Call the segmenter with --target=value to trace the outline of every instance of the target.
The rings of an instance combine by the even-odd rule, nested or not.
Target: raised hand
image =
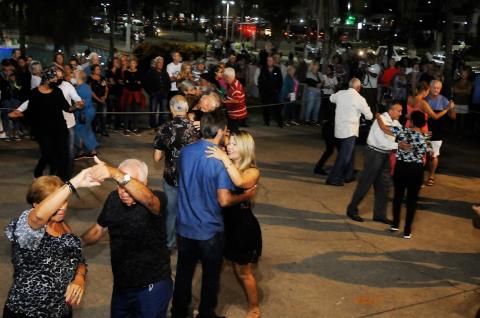
[[[96,156],[94,158],[96,165],[91,168],[92,169],[90,173],[91,177],[95,180],[99,182],[103,182],[104,180],[112,177],[111,168],[110,170],[111,167],[106,164],[106,163],[102,161]]]
[[[100,181],[92,177],[91,173],[92,171],[92,167],[84,169],[82,171],[70,180],[70,181],[75,188],[87,188],[101,185]]]

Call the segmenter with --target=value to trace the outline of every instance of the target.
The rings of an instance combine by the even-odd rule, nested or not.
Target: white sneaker
[[[8,137],[6,133],[7,132],[0,132],[0,139],[8,139]]]

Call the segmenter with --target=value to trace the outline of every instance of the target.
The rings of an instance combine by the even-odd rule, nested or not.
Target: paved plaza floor
[[[372,191],[360,206],[361,215],[367,219],[365,223],[357,223],[345,218],[346,206],[356,186],[356,181],[341,187],[325,186],[325,178],[312,174],[313,165],[324,149],[318,128],[308,127],[277,128],[254,125],[248,129],[255,135],[257,146],[257,158],[262,174],[254,209],[262,228],[264,245],[262,258],[256,269],[261,298],[262,318],[369,317],[473,317],[480,306],[480,231],[472,227],[472,204],[480,201],[480,148],[478,143],[453,140],[447,141],[442,151],[440,170],[435,186],[422,189],[420,203],[411,240],[405,240],[398,234],[389,233],[386,226],[372,221]],[[25,203],[25,193],[30,182],[38,150],[34,141],[23,141],[14,143],[0,143],[0,229],[29,206]],[[112,287],[108,236],[97,245],[84,250],[90,266],[83,304],[73,311],[76,318],[109,317],[109,306]],[[111,137],[102,139],[101,158],[115,165],[125,158],[135,157],[146,161],[150,169],[150,186],[154,189],[161,188],[163,165],[154,163],[152,156],[152,135],[126,137],[112,132]],[[94,223],[107,195],[115,186],[113,182],[107,182],[99,188],[80,191],[81,199],[71,199],[67,219],[75,233],[81,233]],[[229,264],[225,263],[222,276],[218,313],[233,318],[244,318],[246,310],[246,300]],[[0,303],[2,307],[12,280],[12,269],[9,243],[2,234],[0,240]],[[198,303],[200,280],[200,265],[194,281],[194,302]],[[358,146],[356,168],[361,170],[363,162],[363,146]],[[90,161],[84,160],[76,164],[77,169],[89,165]],[[176,258],[172,257],[172,264],[175,269]]]

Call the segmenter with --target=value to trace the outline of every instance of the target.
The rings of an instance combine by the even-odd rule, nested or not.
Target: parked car
[[[404,58],[409,58],[409,54],[407,48],[402,46],[393,46],[393,51],[392,58],[394,58],[396,62],[400,61]],[[377,56],[381,56],[382,57],[388,54],[388,46],[384,45],[380,45],[377,49],[375,53]]]

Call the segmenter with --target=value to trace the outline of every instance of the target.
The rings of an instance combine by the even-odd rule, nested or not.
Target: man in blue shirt
[[[446,116],[436,120],[429,117],[428,126],[432,134],[430,139],[433,150],[433,153],[430,158],[429,171],[429,177],[426,185],[433,186],[434,184],[435,173],[438,166],[438,158],[440,154],[440,149],[443,142],[444,134],[444,127],[446,124],[445,120]],[[446,97],[440,94],[442,87],[442,82],[438,80],[432,80],[430,83],[430,94],[424,100],[429,104],[433,111],[437,113],[449,108],[451,109],[448,114],[449,114],[450,118],[455,119],[456,115],[455,111],[452,109],[453,101],[449,101]]]
[[[181,318],[190,317],[189,309],[192,293],[192,280],[196,264],[200,260],[203,272],[202,278],[201,297],[197,318],[218,318],[215,312],[219,287],[220,273],[223,261],[223,252],[225,243],[223,218],[221,213],[222,207],[236,204],[250,199],[255,193],[254,189],[239,195],[235,195],[230,192],[235,188],[228,175],[226,169],[220,161],[207,158],[206,151],[209,146],[221,146],[225,135],[227,123],[225,116],[220,112],[205,113],[201,119],[200,128],[203,139],[182,148],[178,161],[179,169],[179,176],[177,230],[178,257],[172,309],[172,318]]]

